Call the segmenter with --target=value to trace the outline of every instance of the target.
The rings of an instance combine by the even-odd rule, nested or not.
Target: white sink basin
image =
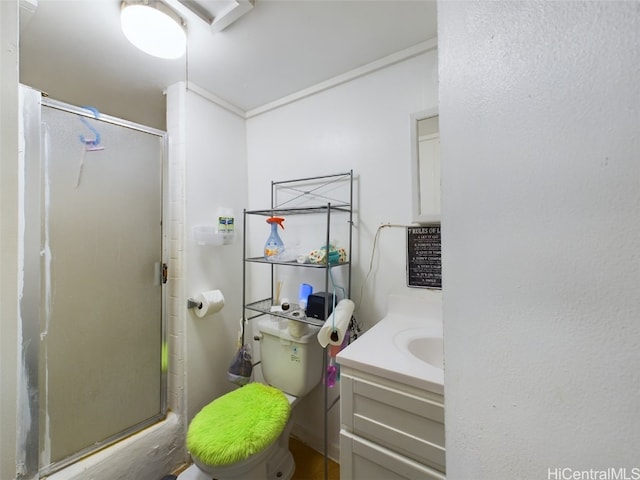
[[[366,371],[376,375],[442,395],[444,390],[443,345],[442,324],[415,321],[409,317],[398,317],[388,316],[338,354],[338,362],[343,366]]]
[[[442,337],[434,336],[432,330],[425,328],[411,328],[398,332],[393,339],[395,344],[403,354],[407,355],[438,368],[443,368],[443,341]]]
[[[347,374],[349,369],[356,369],[394,381],[442,395],[444,394],[443,340],[443,327],[441,317],[441,302],[439,298],[423,299],[416,307],[405,297],[399,297],[395,303],[390,295],[389,314],[337,355],[338,363],[344,367]]]

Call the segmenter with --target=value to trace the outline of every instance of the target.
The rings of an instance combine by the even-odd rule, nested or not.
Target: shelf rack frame
[[[346,299],[351,296],[351,262],[353,242],[353,169],[348,172],[328,175],[307,177],[290,180],[271,182],[271,208],[260,210],[243,210],[243,272],[242,277],[243,287],[242,291],[243,313],[242,344],[245,344],[245,329],[247,322],[263,315],[272,315],[318,326],[322,325],[324,321],[306,317],[294,316],[295,308],[292,313],[282,312],[271,312],[270,308],[273,303],[276,265],[306,268],[324,269],[324,281],[325,291],[328,291],[331,268],[347,268],[347,278]],[[328,262],[324,264],[315,264],[266,260],[262,257],[247,257],[247,216],[255,215],[268,217],[286,215],[326,214],[326,229],[325,246],[330,246],[332,213],[348,214],[348,261],[333,265]],[[251,302],[247,302],[247,265],[252,264],[269,264],[271,269],[271,297]],[[323,418],[324,430],[324,480],[328,479],[328,413],[339,399],[338,396],[330,406],[328,402],[328,389],[326,375],[328,364],[326,347],[323,356],[324,412]],[[329,304],[325,304],[325,314],[324,319],[328,317]],[[251,316],[247,316],[247,311],[251,311]]]

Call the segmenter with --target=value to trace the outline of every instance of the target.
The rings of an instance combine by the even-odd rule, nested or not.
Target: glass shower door
[[[41,301],[38,386],[39,398],[39,471],[48,473],[159,420],[166,414],[165,375],[161,361],[164,330],[162,272],[163,259],[162,230],[164,150],[166,140],[164,133],[100,115],[93,109],[79,109],[43,100],[40,178],[41,192],[40,218],[26,221],[39,221],[41,226]]]

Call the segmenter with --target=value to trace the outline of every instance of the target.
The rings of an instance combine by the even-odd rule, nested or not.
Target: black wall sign
[[[409,287],[415,287],[441,289],[442,285],[441,250],[441,240],[440,225],[431,225],[433,226],[407,227],[407,283]]]

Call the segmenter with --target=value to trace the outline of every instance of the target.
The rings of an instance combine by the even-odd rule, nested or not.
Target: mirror
[[[413,200],[413,222],[422,224],[429,223],[440,223],[441,205],[441,171],[439,125],[439,118],[437,110],[433,109],[411,115],[411,133]]]

